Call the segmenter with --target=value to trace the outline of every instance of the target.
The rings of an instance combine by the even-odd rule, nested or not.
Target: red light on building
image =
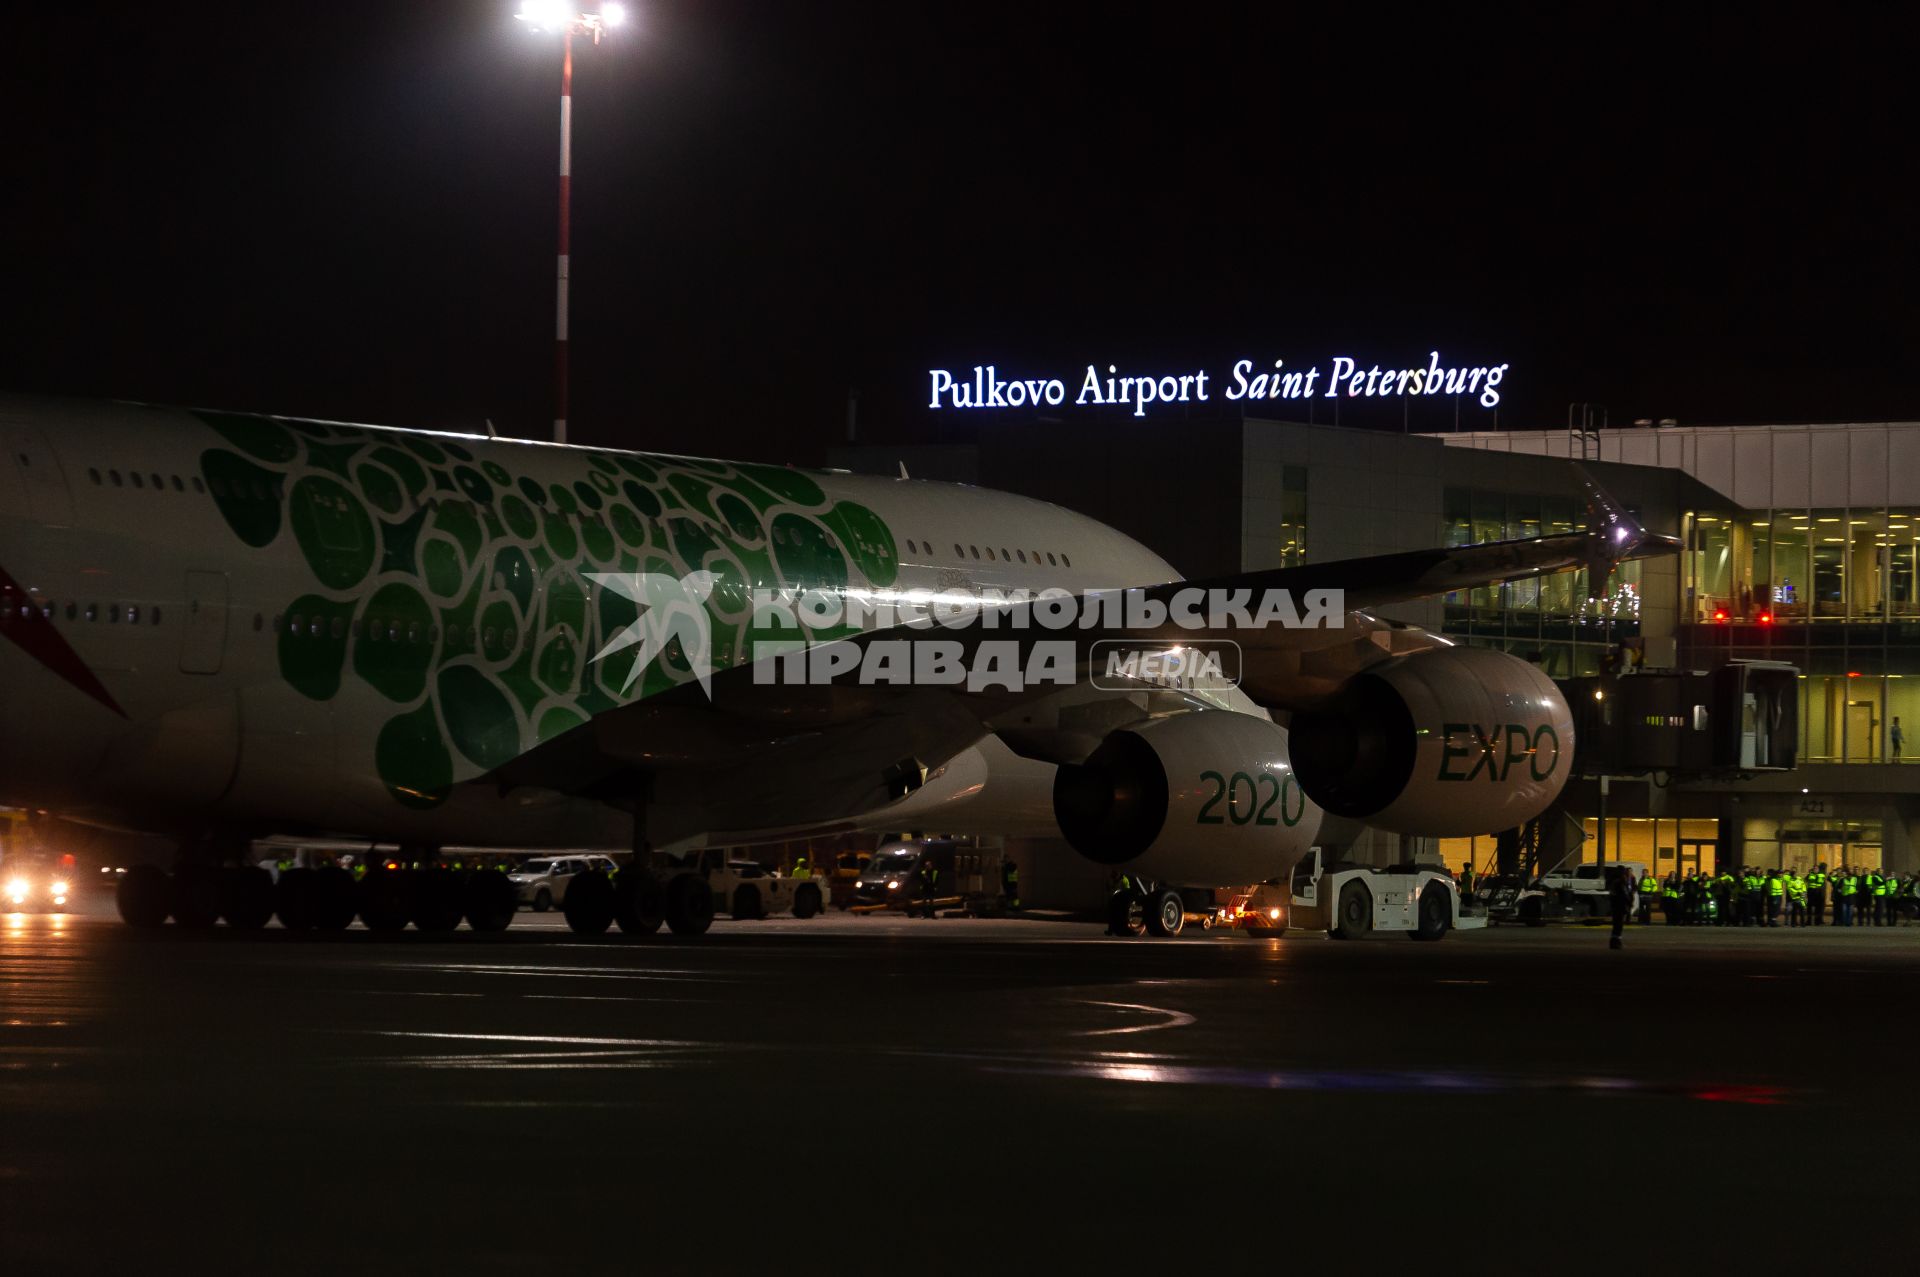
[[[1858,678],[1862,677],[1861,673],[1857,671],[1848,671],[1846,676],[1849,678]]]
[[[1771,613],[1767,612],[1762,612],[1758,617],[1758,623],[1762,625],[1771,625],[1774,619]]]
[[[1728,613],[1724,610],[1720,609],[1716,609],[1713,614],[1713,622],[1720,624],[1724,624],[1728,622]]]

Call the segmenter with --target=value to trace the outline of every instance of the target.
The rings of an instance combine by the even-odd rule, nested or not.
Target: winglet
[[[1677,550],[1681,546],[1677,539],[1652,533],[1599,483],[1586,467],[1576,462],[1572,465],[1587,493],[1588,567],[1588,594],[1593,599],[1604,597],[1606,584],[1614,567],[1623,560],[1639,556],[1636,552],[1645,547],[1654,546],[1664,550]]]
[[[901,480],[908,480],[910,479],[905,462],[902,459],[899,463],[900,474],[899,476]]]

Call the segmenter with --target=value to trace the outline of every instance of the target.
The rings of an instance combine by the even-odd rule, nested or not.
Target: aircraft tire
[[[1434,881],[1423,891],[1417,904],[1417,928],[1407,933],[1411,938],[1418,941],[1437,941],[1443,939],[1449,929],[1451,910],[1446,888]]]
[[[370,871],[358,885],[358,911],[362,921],[369,931],[391,933],[403,930],[412,914],[411,899],[412,893],[407,871],[380,868]]]
[[[793,906],[793,913],[796,918],[803,919],[811,918],[822,911],[821,897],[818,888],[814,886],[803,886],[797,891]]]
[[[1146,933],[1145,910],[1139,897],[1131,891],[1121,890],[1110,894],[1108,904],[1108,934],[1123,936],[1140,936]]]
[[[627,869],[620,874],[615,882],[615,900],[614,919],[623,933],[634,935],[650,935],[658,932],[663,922],[665,905],[663,890],[658,880],[644,870]]]
[[[350,926],[356,914],[355,882],[347,871],[336,866],[326,866],[312,872],[310,902],[311,925],[317,930],[340,931]]]
[[[1168,888],[1155,893],[1148,902],[1146,913],[1146,928],[1153,936],[1170,938],[1179,935],[1184,928],[1185,918],[1185,908],[1183,899],[1178,891]]]
[[[308,931],[314,924],[315,875],[313,870],[297,868],[282,869],[273,890],[274,911],[284,929],[292,931]]]
[[[1363,937],[1372,932],[1373,903],[1371,893],[1362,881],[1348,881],[1342,888],[1338,899],[1335,925],[1328,934],[1333,938],[1345,940]]]
[[[490,870],[480,870],[469,874],[463,887],[464,911],[469,925],[474,931],[492,933],[507,930],[517,913],[517,898],[513,886],[507,879],[505,874]]]
[[[192,929],[207,929],[214,925],[220,913],[219,870],[195,866],[181,869],[173,875],[171,911],[177,925]]]
[[[569,927],[576,934],[597,935],[605,933],[614,920],[615,904],[613,888],[603,871],[593,870],[575,876],[569,884],[563,903],[563,912]]]
[[[165,872],[154,865],[135,865],[117,883],[116,904],[123,921],[129,926],[146,929],[163,926],[171,911],[171,885]]]
[[[412,903],[412,920],[415,928],[423,932],[446,933],[456,929],[461,919],[464,901],[460,876],[453,871],[445,869],[429,869],[422,872],[416,880]]]
[[[220,915],[230,928],[238,930],[259,930],[273,917],[275,901],[275,884],[267,870],[255,866],[221,870],[217,882]]]
[[[676,874],[667,884],[665,894],[664,921],[673,934],[683,936],[698,936],[707,932],[713,921],[712,892],[703,878],[691,872]]]
[[[744,884],[736,888],[732,901],[731,914],[736,920],[757,920],[763,918],[765,914],[759,890],[753,886]]]

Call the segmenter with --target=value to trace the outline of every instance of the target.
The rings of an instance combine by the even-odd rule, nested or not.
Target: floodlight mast
[[[563,46],[560,109],[560,147],[558,185],[558,221],[556,282],[554,442],[567,442],[569,373],[568,368],[568,316],[570,261],[571,86],[573,66],[573,40],[576,34],[589,37],[596,46],[604,34],[626,21],[625,7],[616,3],[603,3],[595,13],[578,13],[569,0],[524,0],[516,17],[536,32],[557,31],[562,35]]]

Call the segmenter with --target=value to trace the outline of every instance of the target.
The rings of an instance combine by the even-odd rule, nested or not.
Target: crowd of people
[[[1763,926],[1894,926],[1920,915],[1920,872],[1903,876],[1855,866],[1829,867],[1824,862],[1807,871],[1741,866],[1728,871],[1693,870],[1683,875],[1675,870],[1663,880],[1647,872],[1637,883],[1638,921],[1646,923],[1657,908],[1668,925]]]

